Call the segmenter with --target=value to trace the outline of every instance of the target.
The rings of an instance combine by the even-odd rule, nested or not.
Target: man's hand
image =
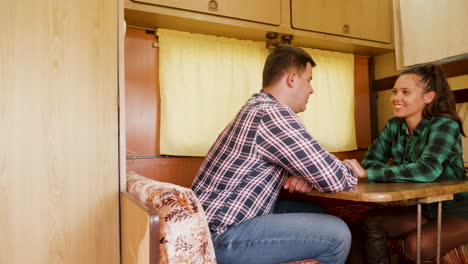
[[[294,192],[307,193],[313,190],[313,189],[309,183],[303,178],[298,176],[293,175],[286,179],[284,183],[284,189],[289,190],[290,193]]]
[[[362,167],[359,162],[355,159],[350,159],[352,160],[347,159],[343,161],[346,164],[351,168],[356,176],[361,179],[366,179],[368,178],[367,171],[364,169]]]

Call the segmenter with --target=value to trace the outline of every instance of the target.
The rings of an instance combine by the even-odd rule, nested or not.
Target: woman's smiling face
[[[422,114],[426,104],[430,103],[433,97],[427,96],[425,84],[421,81],[421,77],[415,74],[404,74],[399,76],[396,82],[392,91],[391,101],[393,106],[394,114],[396,117],[416,119],[422,119]]]

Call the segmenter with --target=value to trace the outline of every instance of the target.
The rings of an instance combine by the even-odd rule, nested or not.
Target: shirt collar
[[[415,130],[414,129],[413,136],[416,137],[422,132],[429,121],[430,119],[423,118],[419,123]],[[404,119],[402,117],[401,122],[401,128],[408,136],[409,134],[409,132],[408,127]]]
[[[277,102],[276,98],[268,92],[263,89],[261,89],[260,94],[260,96],[264,96]]]

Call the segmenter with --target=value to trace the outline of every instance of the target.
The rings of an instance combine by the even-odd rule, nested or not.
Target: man
[[[349,229],[341,219],[330,215],[314,213],[320,211],[313,207],[309,208],[295,204],[276,203],[278,195],[283,184],[291,190],[302,191],[310,191],[312,187],[322,192],[336,192],[352,187],[357,183],[357,179],[350,168],[328,152],[309,134],[296,114],[305,110],[308,99],[313,90],[310,83],[315,62],[303,49],[289,45],[283,45],[274,49],[264,64],[262,90],[251,97],[231,123],[225,128],[208,153],[194,181],[192,188],[202,203],[209,223],[218,263],[271,264],[313,258],[324,263],[344,263],[349,251],[351,237]],[[286,174],[297,175],[285,182]]]

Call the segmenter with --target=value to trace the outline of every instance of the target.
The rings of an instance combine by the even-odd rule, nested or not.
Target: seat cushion
[[[446,264],[451,264],[468,263],[468,244],[464,244],[448,252],[448,253],[441,257],[441,263]]]
[[[215,254],[209,231],[207,221],[202,206],[191,189],[168,183],[161,182],[146,178],[134,172],[127,172],[127,192],[150,208],[154,209],[159,213],[160,229],[160,247],[160,263],[191,263],[216,264]]]

